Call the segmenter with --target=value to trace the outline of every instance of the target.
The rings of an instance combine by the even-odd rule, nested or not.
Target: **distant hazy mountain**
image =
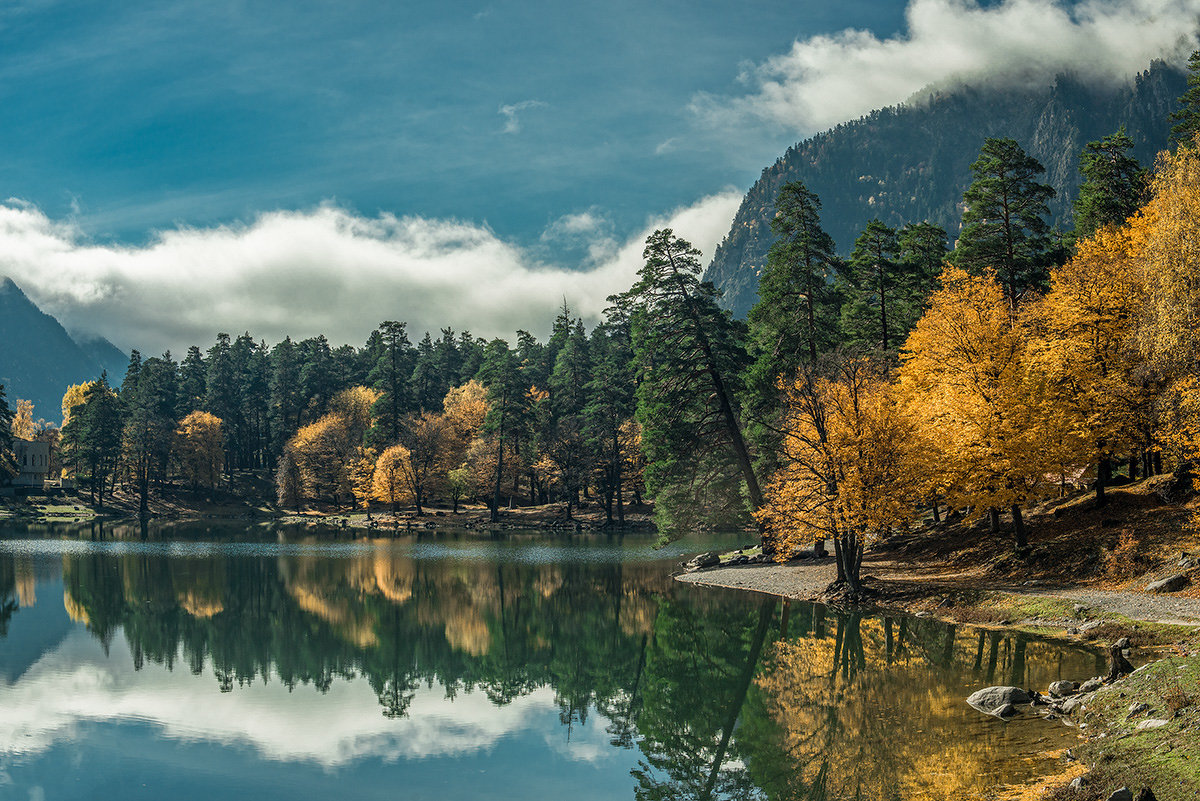
[[[129,358],[104,338],[92,339],[82,345],[75,341],[55,318],[42,312],[10,278],[0,276],[0,384],[4,385],[9,406],[15,410],[17,398],[32,400],[35,406],[34,416],[57,424],[61,419],[61,399],[68,385],[98,378],[102,371],[107,370],[113,383],[121,381]]]
[[[1136,145],[1135,155],[1147,166],[1168,143],[1168,116],[1187,87],[1184,73],[1157,62],[1126,87],[1092,87],[1070,77],[1059,77],[1053,85],[1040,90],[962,89],[933,93],[905,105],[884,109],[815,136],[790,148],[774,165],[768,167],[744,199],[728,235],[716,251],[705,276],[725,292],[723,305],[742,317],[757,300],[758,275],[775,238],[769,226],[779,188],[788,181],[801,180],[822,199],[822,223],[845,256],[868,221],[876,217],[891,226],[927,220],[946,227],[952,243],[960,223],[962,194],[970,180],[970,168],[986,137],[1012,137],[1048,169],[1043,179],[1059,191],[1051,206],[1053,224],[1065,230],[1071,228],[1070,212],[1079,184],[1078,157],[1085,144],[1116,131],[1123,123]]]

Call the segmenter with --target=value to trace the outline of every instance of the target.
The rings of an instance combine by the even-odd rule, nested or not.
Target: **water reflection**
[[[1037,720],[1003,724],[970,711],[961,701],[973,688],[1000,681],[1025,686],[1094,673],[1096,654],[1019,636],[947,627],[932,621],[838,613],[825,607],[678,585],[646,542],[556,541],[535,534],[497,542],[450,535],[331,548],[292,530],[240,534],[252,546],[151,547],[165,532],[134,529],[81,534],[87,543],[24,539],[0,544],[0,780],[51,781],[56,748],[95,749],[88,726],[119,727],[123,736],[135,736],[184,749],[202,741],[228,746],[208,773],[220,791],[223,760],[244,759],[246,743],[259,756],[254,771],[270,772],[270,762],[308,762],[342,771],[340,783],[370,797],[367,761],[382,760],[411,781],[473,756],[517,776],[514,795],[549,791],[543,780],[581,783],[571,794],[581,798],[968,798],[1003,779],[1020,779],[1046,768],[1038,754],[1068,740],[1066,728]],[[490,794],[493,779],[460,773],[444,796]],[[175,530],[166,537],[195,543],[214,534]],[[38,620],[53,611],[63,624]]]

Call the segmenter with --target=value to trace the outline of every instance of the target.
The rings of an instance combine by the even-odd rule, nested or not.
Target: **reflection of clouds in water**
[[[545,735],[544,740],[547,746],[555,753],[569,760],[586,762],[596,764],[613,756],[615,751],[614,747],[610,742],[611,736],[606,730],[608,721],[598,714],[589,714],[586,724],[573,723],[569,738],[565,727],[559,732],[550,732]]]
[[[440,686],[417,688],[406,719],[386,719],[367,681],[336,681],[325,695],[303,685],[292,691],[278,681],[240,687],[229,693],[218,693],[211,674],[196,676],[185,670],[170,671],[151,662],[135,673],[130,652],[119,638],[106,659],[99,642],[80,630],[43,658],[13,685],[0,686],[0,758],[33,756],[74,737],[78,725],[90,722],[145,722],[160,726],[164,737],[184,741],[213,741],[223,745],[248,744],[264,758],[282,761],[308,761],[330,768],[371,757],[387,760],[456,756],[487,750],[503,739],[535,727],[544,728],[546,717],[558,715],[553,690],[544,687],[498,708],[481,692],[460,692],[451,704]],[[552,748],[568,759],[596,762],[602,755],[595,747],[607,722],[599,715],[590,715],[587,727],[576,727],[569,744],[565,732],[545,739]]]

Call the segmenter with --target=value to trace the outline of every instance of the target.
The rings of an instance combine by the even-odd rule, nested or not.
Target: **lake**
[[[1052,771],[1076,736],[1065,724],[1033,718],[1005,723],[970,710],[962,700],[974,689],[994,684],[1044,687],[1056,678],[1081,679],[1104,671],[1097,651],[1016,634],[949,626],[929,619],[842,613],[828,607],[677,583],[668,575],[686,552],[737,545],[746,535],[708,535],[654,551],[652,537],[521,533],[424,533],[369,540],[312,528],[243,524],[21,526],[0,523],[0,799],[533,799],[557,797],[576,799],[914,799],[983,798],[992,788]]]

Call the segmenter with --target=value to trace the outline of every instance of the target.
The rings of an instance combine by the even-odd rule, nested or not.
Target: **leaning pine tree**
[[[668,229],[656,230],[647,240],[639,281],[625,294],[610,299],[629,309],[635,358],[643,376],[637,391],[637,418],[642,426],[642,442],[647,461],[646,484],[656,500],[656,515],[664,537],[677,536],[698,522],[733,523],[747,519],[747,500],[752,511],[763,506],[762,494],[740,424],[736,382],[747,362],[740,325],[717,305],[718,292],[709,282],[700,282],[700,252]]]

